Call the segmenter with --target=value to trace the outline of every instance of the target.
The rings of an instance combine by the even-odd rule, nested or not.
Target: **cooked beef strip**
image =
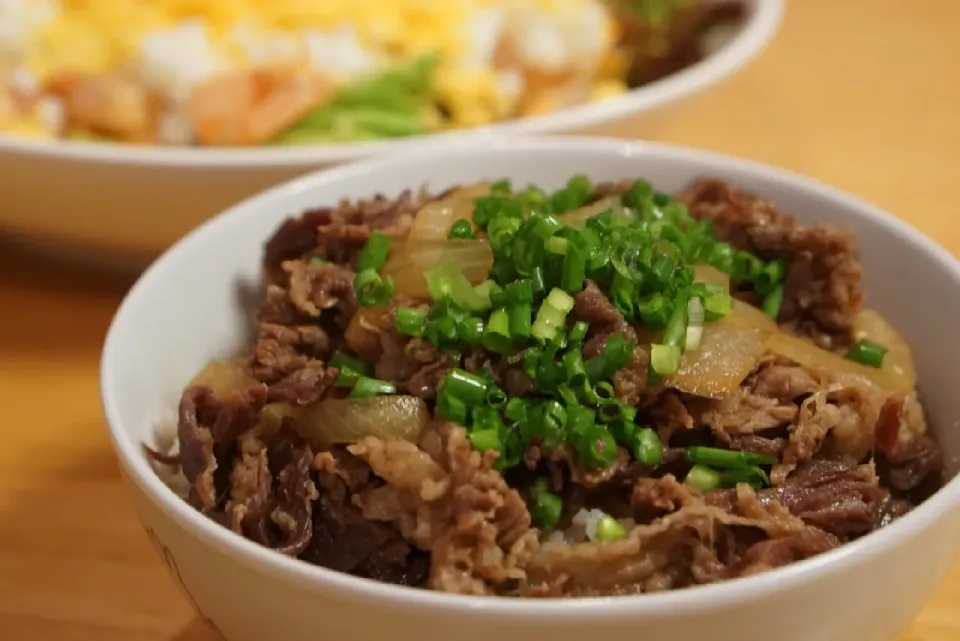
[[[533,380],[499,355],[474,347],[458,361],[424,341],[396,334],[393,309],[364,310],[364,324],[350,323],[357,311],[352,285],[354,259],[372,231],[402,237],[425,195],[405,194],[397,203],[381,198],[312,211],[284,224],[267,244],[264,258],[267,300],[255,313],[260,332],[247,360],[250,375],[262,384],[222,398],[208,388],[190,387],[182,395],[178,425],[179,455],[162,460],[179,464],[190,485],[189,502],[214,520],[266,546],[313,563],[381,581],[462,593],[552,597],[631,594],[682,587],[758,573],[818,554],[884,525],[904,514],[942,480],[942,456],[915,395],[891,396],[869,386],[838,382],[779,357],[765,356],[736,392],[722,399],[699,398],[649,384],[647,346],[638,343],[628,364],[611,378],[618,399],[639,407],[639,422],[654,427],[666,446],[662,463],[643,466],[622,448],[612,465],[596,471],[582,466],[570,446],[529,448],[523,467],[505,478],[493,468],[495,456],[474,451],[462,427],[434,420],[417,444],[371,438],[317,453],[282,421],[277,425],[257,414],[267,401],[306,406],[328,395],[337,372],[325,362],[344,346],[375,363],[376,375],[433,404],[439,382],[451,367],[489,368],[496,382],[514,397],[534,393]],[[757,197],[709,179],[693,185],[682,194],[694,217],[712,219],[719,235],[738,247],[791,261],[782,325],[831,349],[849,344],[852,319],[860,304],[860,271],[852,239],[827,227],[804,228]],[[548,543],[532,525],[524,494],[535,473],[548,476],[550,490],[564,497],[564,528],[580,508],[596,508],[637,523],[626,539],[605,543]],[[704,494],[680,482],[690,468],[683,448],[699,444],[773,455],[773,487],[756,491],[745,485]],[[590,324],[584,357],[599,354],[610,335],[639,336],[595,283],[575,295],[571,317]],[[598,186],[598,193],[621,193],[629,182]]]
[[[720,180],[705,179],[696,181],[683,190],[678,197],[686,205],[694,218],[712,220],[717,237],[736,247],[753,253],[766,260],[781,258],[789,263],[779,322],[797,333],[807,336],[826,349],[845,348],[853,342],[853,321],[862,304],[863,295],[861,290],[862,268],[859,262],[857,248],[852,234],[828,225],[802,226],[791,216],[780,211],[771,203]]]

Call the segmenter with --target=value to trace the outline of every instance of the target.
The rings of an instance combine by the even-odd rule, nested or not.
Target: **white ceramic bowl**
[[[395,141],[292,148],[219,149],[146,147],[70,142],[41,142],[0,135],[0,228],[49,239],[59,240],[136,260],[146,255],[151,259],[185,233],[219,210],[266,188],[312,170],[375,154],[392,154],[402,150],[463,140],[485,141],[493,136],[538,133],[581,133],[641,137],[650,130],[650,118],[635,119],[636,115],[654,112],[683,97],[702,90],[730,74],[759,53],[778,28],[786,0],[744,0],[749,9],[748,17],[724,45],[698,64],[618,98],[568,109],[546,116],[453,133]]]
[[[691,150],[605,139],[526,139],[499,142],[486,148],[456,148],[358,164],[315,173],[261,194],[209,221],[174,246],[145,273],[123,303],[108,334],[102,360],[102,398],[113,441],[143,523],[173,573],[202,613],[231,641],[296,641],[323,638],[351,641],[394,638],[398,632],[417,641],[525,641],[541,637],[552,641],[666,639],[673,641],[738,641],[774,638],[778,641],[890,641],[920,610],[947,571],[960,545],[960,479],[956,478],[916,510],[887,528],[822,556],[755,577],[661,594],[587,600],[525,600],[467,597],[390,586],[312,566],[269,551],[208,520],[172,493],[151,469],[140,443],[155,443],[158,418],[171,413],[185,384],[208,360],[238,353],[247,341],[249,292],[259,290],[262,244],[283,219],[309,207],[382,192],[390,195],[426,183],[435,190],[484,178],[511,177],[516,182],[558,188],[571,175],[585,172],[594,180],[645,176],[662,190],[675,190],[697,175],[717,176],[758,192],[806,222],[827,221],[856,230],[862,249],[869,302],[886,314],[913,344],[929,417],[947,453],[950,476],[960,467],[960,394],[956,394],[956,319],[960,317],[960,263],[917,231],[860,200],[813,181],[753,163]]]

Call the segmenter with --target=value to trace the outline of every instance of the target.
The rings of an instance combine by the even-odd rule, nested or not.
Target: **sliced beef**
[[[895,396],[887,399],[880,411],[877,426],[877,446],[880,453],[880,474],[883,482],[899,492],[913,492],[930,481],[935,488],[942,481],[943,454],[939,443],[927,433],[924,414],[915,394],[905,396]]]
[[[189,501],[195,507],[203,511],[209,511],[219,507],[225,498],[230,468],[226,463],[231,460],[239,436],[253,427],[260,409],[266,401],[266,388],[257,386],[225,398],[218,397],[211,389],[203,387],[188,387],[182,395],[179,406],[177,430],[181,469],[190,485]]]
[[[422,586],[429,571],[429,560],[425,553],[415,550],[404,538],[395,524],[366,518],[359,507],[355,505],[363,494],[381,486],[382,482],[372,474],[368,465],[340,447],[332,451],[319,454],[315,460],[320,496],[315,505],[315,513],[311,543],[302,556],[304,560],[333,569],[357,575],[403,585]]]
[[[602,353],[606,340],[615,334],[622,333],[628,339],[636,340],[636,333],[613,303],[606,297],[593,280],[586,279],[584,290],[574,295],[574,306],[571,313],[573,318],[588,323],[590,327],[590,333],[584,346],[583,353],[584,358],[590,358]]]
[[[344,200],[335,207],[326,207],[307,211],[299,217],[286,220],[265,245],[264,254],[265,277],[268,283],[281,283],[286,279],[281,265],[287,261],[309,258],[316,256],[340,265],[351,266],[371,233],[375,231],[385,235],[398,237],[403,236],[409,231],[415,213],[432,198],[424,192],[416,193],[407,190],[396,199],[389,199],[379,194],[371,199],[354,201]]]
[[[522,499],[493,468],[495,457],[491,452],[484,456],[472,449],[464,429],[441,422],[430,427],[421,447],[402,441],[385,442],[369,437],[349,448],[352,453],[365,460],[386,485],[366,493],[359,502],[369,520],[397,523],[404,535],[422,549],[430,550],[432,558],[429,586],[437,590],[470,594],[494,594],[499,586],[521,577],[517,555],[530,544],[530,516]]]
[[[866,534],[877,528],[881,510],[885,508],[890,493],[880,487],[870,470],[858,466],[854,463],[840,461],[812,460],[803,465],[790,475],[782,486],[758,491],[757,496],[763,504],[778,503],[808,524],[846,540]],[[707,503],[727,510],[732,509],[735,494],[734,490],[723,490],[709,493]]]
[[[683,190],[677,197],[688,207],[693,218],[712,220],[717,237],[738,248],[751,252],[767,260],[780,258],[789,264],[779,322],[799,334],[808,336],[820,345],[829,349],[843,348],[853,342],[853,321],[862,304],[863,296],[861,289],[862,269],[852,234],[827,225],[804,227],[788,214],[781,212],[769,202],[720,180],[705,179],[696,181]]]
[[[751,532],[748,541],[797,537],[809,528],[804,523],[775,506],[760,503],[746,485],[737,489],[745,516],[719,508],[696,503],[686,506],[650,524],[635,527],[625,539],[610,542],[570,545],[563,543],[547,543],[530,554],[523,565],[526,576],[520,583],[519,593],[543,596],[589,596],[660,591],[716,581],[734,576],[740,560],[741,531]],[[806,539],[797,538],[789,560],[811,556],[828,548],[812,535]],[[789,562],[785,555],[780,555],[784,562]]]

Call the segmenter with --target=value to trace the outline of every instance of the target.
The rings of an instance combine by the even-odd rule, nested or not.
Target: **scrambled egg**
[[[46,79],[66,72],[99,73],[133,69],[171,104],[184,104],[193,88],[219,75],[268,64],[310,64],[336,82],[343,82],[398,61],[429,52],[439,54],[435,88],[452,126],[472,126],[543,109],[535,104],[608,96],[626,89],[602,73],[617,37],[615,22],[603,0],[152,0],[0,0],[0,81],[5,69],[25,70],[41,87]],[[582,90],[575,99],[555,89],[573,79]]]

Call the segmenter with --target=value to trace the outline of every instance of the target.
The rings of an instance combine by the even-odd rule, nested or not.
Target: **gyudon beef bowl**
[[[428,639],[524,638],[537,633],[559,638],[757,638],[774,626],[785,641],[819,638],[891,639],[921,608],[954,557],[960,526],[956,481],[960,400],[952,390],[953,319],[960,310],[960,269],[946,253],[902,223],[826,186],[741,161],[684,150],[609,141],[544,139],[413,155],[314,174],[245,202],[190,234],[147,271],[118,312],[104,350],[102,386],[106,415],[140,514],[163,558],[204,617],[229,639],[384,638],[398,628]]]

